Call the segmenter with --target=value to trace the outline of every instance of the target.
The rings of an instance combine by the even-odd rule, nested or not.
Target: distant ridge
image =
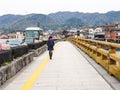
[[[23,30],[27,27],[32,26],[38,26],[38,25],[45,30],[51,29],[55,30],[59,28],[67,28],[76,27],[80,27],[84,25],[104,25],[108,23],[120,22],[120,11],[112,11],[105,13],[91,13],[75,12],[71,12],[67,11],[69,12],[63,12],[51,13],[47,15],[43,14],[37,14],[33,13],[25,15],[20,15],[8,14],[1,16],[0,17],[0,30],[5,30],[3,31],[9,32],[13,30]]]

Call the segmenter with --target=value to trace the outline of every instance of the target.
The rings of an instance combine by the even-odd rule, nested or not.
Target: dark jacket
[[[54,47],[54,40],[52,39],[47,41],[48,50],[54,50],[53,45]]]

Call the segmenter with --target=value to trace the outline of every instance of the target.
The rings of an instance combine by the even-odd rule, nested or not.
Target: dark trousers
[[[51,60],[52,58],[52,54],[53,54],[52,50],[49,50],[49,56]]]

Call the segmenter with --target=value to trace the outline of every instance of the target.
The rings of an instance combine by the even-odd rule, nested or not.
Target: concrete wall
[[[47,46],[45,45],[43,46],[42,47],[37,49],[38,50],[34,50],[25,55],[23,55],[23,56],[16,59],[11,62],[7,65],[0,67],[0,86],[5,83],[8,79],[12,77],[23,68],[27,65],[33,61],[33,57],[35,56],[39,56],[41,54],[46,51]]]

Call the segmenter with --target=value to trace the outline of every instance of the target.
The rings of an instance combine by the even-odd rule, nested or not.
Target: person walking
[[[52,37],[53,36],[49,36],[47,43],[48,48],[49,52],[49,56],[51,60],[52,58],[52,56],[54,48],[54,41]]]

